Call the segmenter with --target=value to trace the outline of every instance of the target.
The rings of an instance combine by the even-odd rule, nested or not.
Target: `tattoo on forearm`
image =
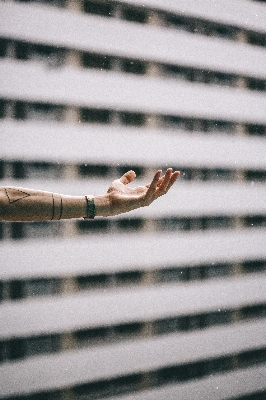
[[[9,204],[11,204],[18,201],[30,196],[30,194],[26,192],[22,191],[18,189],[12,188],[6,188],[4,189],[9,202]]]
[[[61,195],[57,194],[50,193],[44,192],[43,197],[41,194],[38,198],[34,213],[37,215],[41,214],[41,218],[49,219],[49,209],[46,208],[47,205],[49,208],[49,201],[47,195],[51,196],[52,202],[51,206],[52,208],[51,212],[52,212],[50,220],[61,220],[63,213],[63,199]],[[8,187],[3,188],[3,189],[9,204],[10,205],[14,203],[24,199],[30,197],[34,200],[35,193],[32,194],[20,189],[16,188]],[[44,212],[47,215],[43,215]],[[43,198],[43,201],[40,199]],[[46,209],[47,211],[43,211]],[[39,205],[39,210],[38,208]],[[48,215],[47,214],[48,211]]]
[[[58,221],[59,220],[60,220],[62,216],[63,207],[62,202],[62,198],[60,195],[60,213]]]
[[[52,215],[51,220],[60,220],[62,216],[63,208],[62,197],[59,195],[50,194],[52,195]],[[57,219],[57,215],[59,215],[58,217]]]
[[[54,201],[54,197],[52,193],[52,215],[51,220],[55,219],[54,218],[55,206]]]

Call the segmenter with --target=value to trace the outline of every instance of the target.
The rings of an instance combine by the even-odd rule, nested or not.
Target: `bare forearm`
[[[101,216],[106,217],[128,212],[140,207],[148,206],[159,197],[167,193],[176,180],[180,173],[179,171],[172,172],[172,168],[168,168],[164,176],[161,177],[161,169],[156,172],[151,183],[144,186],[139,186],[135,188],[128,188],[127,185],[134,180],[136,175],[134,171],[129,171],[120,178],[112,182],[106,194],[90,198],[87,196],[69,196],[18,187],[0,187],[0,220],[15,221],[35,221],[56,220],[87,217]]]
[[[47,192],[35,190],[16,187],[0,187],[0,219],[10,221],[34,221],[55,220],[85,217],[87,212],[86,207],[86,201],[85,196],[69,196]]]

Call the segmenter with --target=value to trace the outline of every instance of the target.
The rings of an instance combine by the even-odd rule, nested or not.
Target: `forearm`
[[[162,170],[157,170],[151,183],[144,186],[139,186],[135,188],[128,188],[127,185],[134,180],[136,175],[134,171],[129,171],[120,178],[112,182],[106,194],[94,197],[92,202],[88,196],[69,196],[17,187],[0,187],[0,220],[13,221],[41,221],[88,217],[101,216],[106,217],[128,212],[137,208],[148,206],[159,197],[167,193],[176,180],[180,173],[179,171],[172,172],[172,168],[168,168],[164,176],[160,177]]]
[[[70,196],[35,190],[16,187],[0,187],[0,219],[8,221],[36,221],[55,220],[75,218],[81,218],[87,216],[87,206],[85,196]]]

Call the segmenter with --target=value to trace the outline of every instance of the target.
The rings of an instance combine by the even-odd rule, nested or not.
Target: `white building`
[[[129,169],[135,169],[142,182],[148,182],[157,168],[175,167],[181,170],[181,178],[168,194],[149,207],[110,219],[59,221],[43,223],[0,223],[0,399],[25,400],[77,400],[111,398],[127,400],[261,399],[266,397],[266,186],[266,6],[263,1],[235,0],[82,0],[10,1],[0,1],[0,184],[33,188],[74,195],[103,194],[111,181]]]

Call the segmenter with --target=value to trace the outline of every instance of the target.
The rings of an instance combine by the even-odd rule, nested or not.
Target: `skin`
[[[54,220],[76,218],[81,218],[87,216],[87,204],[85,196],[69,196],[18,187],[0,187],[0,220],[11,221],[37,221]],[[112,182],[106,194],[94,197],[94,201],[96,209],[96,216],[101,216],[105,217],[112,216],[130,211],[140,207],[148,206],[159,197],[167,193],[180,174],[179,171],[172,172],[172,168],[168,168],[164,176],[161,176],[162,171],[158,170],[153,177],[152,182],[144,186],[132,187],[127,185],[134,180],[136,176],[135,171],[129,171],[120,178]]]

